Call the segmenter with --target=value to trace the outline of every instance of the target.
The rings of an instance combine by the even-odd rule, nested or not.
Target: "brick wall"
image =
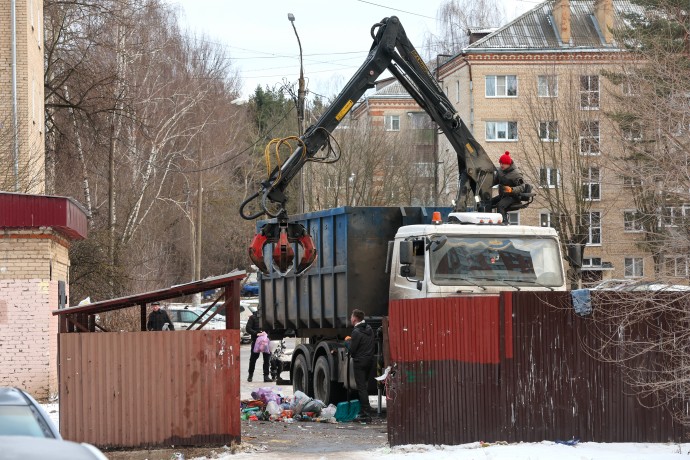
[[[19,181],[20,191],[30,193],[45,193],[44,159],[45,155],[44,118],[44,81],[43,6],[43,0],[26,0],[16,2],[16,46],[17,106],[19,165]],[[0,67],[0,123],[4,128],[0,134],[0,161],[4,164],[14,164],[14,152],[13,115],[11,6],[10,2],[3,2],[0,6],[0,54],[4,65]],[[15,178],[13,173],[0,175],[0,190],[14,190]]]
[[[58,308],[58,281],[64,281],[67,285],[69,264],[67,241],[49,229],[35,230],[7,231],[0,235],[0,357],[0,385],[10,385],[22,387],[37,398],[55,397],[58,391],[57,370],[57,343],[58,321],[50,312]]]

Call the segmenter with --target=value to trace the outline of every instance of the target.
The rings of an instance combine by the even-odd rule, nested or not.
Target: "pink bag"
[[[269,338],[265,332],[262,332],[258,334],[253,350],[254,353],[270,353],[270,342]]]

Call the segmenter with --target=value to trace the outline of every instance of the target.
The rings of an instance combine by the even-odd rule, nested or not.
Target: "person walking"
[[[255,351],[257,339],[260,333],[267,334],[261,330],[259,322],[258,313],[254,311],[249,318],[245,327],[247,331],[251,336],[250,352],[251,350],[249,365],[247,382],[252,382],[256,363],[258,359],[259,355],[263,355],[263,366],[264,382],[271,382],[270,373],[270,347],[268,352],[262,351]]]
[[[166,311],[160,309],[160,302],[155,301],[151,304],[153,311],[149,315],[147,323],[147,330],[151,331],[174,330],[174,326],[168,315]]]
[[[527,188],[521,173],[510,156],[510,152],[506,151],[499,159],[499,167],[494,185],[498,185],[498,195],[491,199],[491,209],[496,208],[498,213],[503,216],[503,224],[508,226],[508,218],[507,216],[508,208],[515,203],[520,203],[520,195]]]
[[[374,332],[370,325],[365,322],[365,316],[363,311],[356,309],[351,312],[351,322],[354,327],[353,331],[351,335],[349,352],[353,363],[354,375],[358,393],[358,397],[360,404],[360,413],[357,419],[363,421],[368,421],[371,419],[372,409],[369,402],[368,386],[375,362],[375,339]]]

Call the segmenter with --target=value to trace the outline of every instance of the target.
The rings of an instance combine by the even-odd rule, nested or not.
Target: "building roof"
[[[88,231],[87,211],[75,200],[67,197],[39,195],[5,192],[0,192],[0,229],[37,229],[43,227],[50,227],[72,241],[86,238]]]
[[[150,303],[156,301],[161,301],[227,286],[236,281],[239,295],[239,282],[246,276],[246,272],[242,270],[238,270],[226,274],[191,282],[153,291],[131,295],[123,297],[101,301],[80,306],[69,307],[52,311],[53,315],[95,314]]]
[[[588,49],[607,50],[618,50],[619,46],[615,42],[607,44],[604,40],[594,15],[594,0],[570,0],[570,28],[571,38],[569,43],[562,43],[556,30],[553,14],[555,0],[549,0],[539,5],[492,33],[465,48],[464,53],[471,54],[480,52],[513,51],[556,51]],[[638,8],[626,0],[613,0],[614,28],[622,22],[625,14],[636,12]]]
[[[410,99],[412,98],[407,91],[399,81],[393,79],[393,81],[369,95],[368,94],[367,99],[380,99],[403,98]]]

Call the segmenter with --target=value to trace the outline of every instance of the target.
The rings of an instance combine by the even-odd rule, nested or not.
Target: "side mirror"
[[[583,253],[585,246],[584,244],[570,243],[567,246],[567,259],[571,266],[578,269],[582,268]]]
[[[409,265],[414,263],[414,249],[412,241],[400,241],[399,257],[399,261],[401,265]]]

